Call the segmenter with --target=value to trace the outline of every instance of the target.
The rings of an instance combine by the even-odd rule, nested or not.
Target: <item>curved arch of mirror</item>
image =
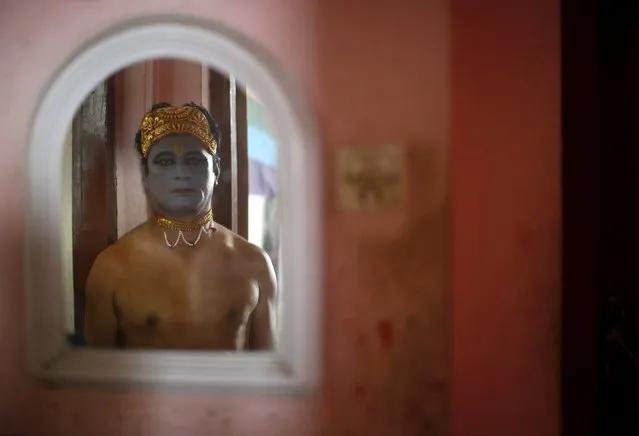
[[[92,382],[179,386],[239,390],[306,390],[318,384],[320,363],[321,277],[321,204],[320,185],[321,153],[312,113],[304,98],[269,54],[233,30],[221,25],[181,16],[160,16],[125,22],[99,35],[62,66],[44,90],[32,122],[27,153],[28,218],[26,241],[26,281],[28,296],[29,367],[35,377],[50,381]],[[74,317],[85,316],[74,302],[74,270],[73,225],[69,223],[75,201],[69,199],[77,181],[69,173],[77,166],[69,138],[70,126],[77,122],[78,111],[97,88],[113,75],[127,67],[155,59],[171,59],[198,64],[230,83],[232,96],[239,88],[245,97],[243,117],[247,180],[243,199],[250,212],[238,222],[237,214],[218,205],[221,217],[226,213],[230,217],[226,228],[267,253],[277,278],[277,339],[270,348],[253,352],[201,347],[92,347],[72,330]],[[271,176],[277,195],[267,195],[265,186],[247,186],[270,165],[278,169]],[[271,197],[277,197],[276,227],[282,231],[268,231],[263,220]],[[237,154],[230,160],[228,173],[235,180],[228,192],[239,190]],[[234,117],[229,140],[237,150],[237,125]],[[129,231],[117,231],[112,244]]]

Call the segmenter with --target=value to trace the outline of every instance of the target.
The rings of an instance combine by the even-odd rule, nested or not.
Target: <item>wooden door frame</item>
[[[109,78],[93,90],[77,111],[72,123],[72,148],[73,206],[72,210],[73,242],[74,322],[75,336],[82,337],[84,324],[84,294],[87,277],[95,259],[99,253],[117,240],[117,199],[115,169],[114,124],[114,79]]]
[[[236,84],[234,78],[226,76],[212,69],[209,73],[209,111],[216,122],[221,132],[221,143],[218,148],[218,152],[221,162],[221,172],[218,184],[215,189],[213,199],[213,208],[215,221],[228,228],[244,238],[248,238],[248,154],[247,121],[247,99],[246,92]]]

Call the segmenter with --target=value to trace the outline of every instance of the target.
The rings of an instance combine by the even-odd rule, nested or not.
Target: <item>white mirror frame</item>
[[[51,382],[100,383],[154,387],[167,386],[222,391],[279,392],[307,392],[319,383],[321,364],[321,262],[322,256],[320,175],[322,167],[320,146],[311,110],[300,92],[286,80],[274,59],[250,41],[225,26],[185,16],[147,17],[123,23],[98,36],[64,64],[44,90],[32,121],[26,157],[28,196],[25,271],[26,276],[28,335],[28,360],[31,373],[39,379]],[[103,350],[76,348],[69,345],[65,337],[63,293],[65,260],[68,256],[63,256],[61,228],[66,206],[62,206],[64,144],[67,130],[77,109],[89,93],[110,75],[134,63],[168,57],[197,62],[234,77],[241,84],[249,84],[271,112],[279,146],[279,180],[281,204],[282,252],[281,279],[283,305],[279,343],[276,351],[231,353]]]

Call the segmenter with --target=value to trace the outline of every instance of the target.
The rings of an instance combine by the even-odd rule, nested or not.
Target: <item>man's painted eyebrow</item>
[[[157,154],[154,158],[154,160],[158,159],[167,158],[172,158],[174,157],[172,153],[167,151],[165,151]]]
[[[185,156],[203,156],[205,152],[201,150],[192,150],[185,153]]]

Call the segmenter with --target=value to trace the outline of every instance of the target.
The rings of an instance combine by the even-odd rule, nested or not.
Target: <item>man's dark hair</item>
[[[196,108],[206,117],[212,134],[218,146],[217,151],[221,144],[221,133],[218,125],[212,117],[208,110],[202,106],[193,102],[182,105]],[[142,164],[147,175],[148,173],[148,163],[147,158],[143,154],[141,140],[141,132],[138,130],[135,137],[135,146],[142,159]],[[217,153],[213,155],[213,170],[217,177],[219,177],[220,171],[220,159]],[[173,106],[166,102],[160,102],[155,104],[154,104],[149,112],[162,108],[171,107]]]

